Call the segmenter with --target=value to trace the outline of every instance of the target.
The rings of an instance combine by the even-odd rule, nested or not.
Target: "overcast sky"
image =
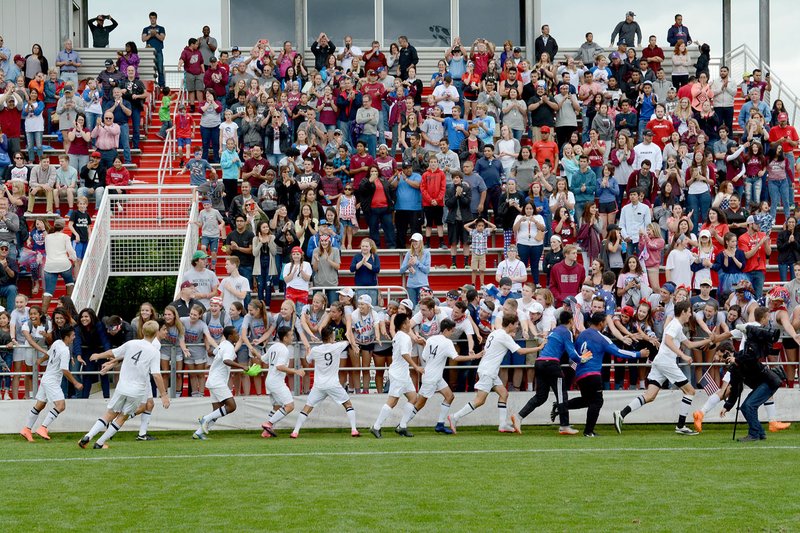
[[[597,42],[607,47],[612,29],[628,9],[635,11],[646,41],[649,34],[656,34],[659,44],[665,45],[667,29],[673,22],[676,2],[660,0],[627,2],[575,0],[572,4],[577,9],[563,9],[564,0],[542,0],[542,19],[551,26],[551,33],[562,47],[576,47],[583,41],[585,31],[593,31]],[[189,36],[199,36],[203,24],[211,26],[211,35],[220,38],[221,0],[191,0],[191,10],[186,9],[187,2],[131,2],[121,3],[117,0],[89,0],[89,17],[99,13],[112,14],[121,26],[111,34],[111,46],[122,46],[128,39],[140,43],[141,28],[149,24],[147,14],[152,10],[159,11],[159,23],[166,28],[165,61],[166,65],[174,65]],[[796,0],[771,0],[771,65],[775,73],[787,82],[796,92],[800,92],[800,59],[792,34],[797,28],[800,17],[800,3]],[[694,39],[708,42],[712,50],[712,57],[719,57],[722,47],[721,0],[694,0],[679,7]],[[734,0],[733,5],[733,48],[744,42],[758,54],[758,26],[759,0]],[[451,0],[430,0],[449,4]]]

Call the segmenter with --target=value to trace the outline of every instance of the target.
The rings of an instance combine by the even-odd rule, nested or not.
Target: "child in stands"
[[[477,287],[483,285],[486,268],[486,257],[488,246],[488,238],[496,228],[494,224],[482,218],[478,218],[464,225],[464,229],[468,230],[470,234],[471,250],[471,257],[470,264],[472,272],[472,276],[471,283]],[[480,280],[476,285],[476,278]]]
[[[194,135],[195,122],[192,116],[188,114],[185,104],[178,107],[178,114],[175,120],[175,124],[178,153],[176,156],[180,156],[179,165],[182,167],[190,159],[191,149],[191,142]],[[185,152],[181,154],[181,148],[185,148]]]

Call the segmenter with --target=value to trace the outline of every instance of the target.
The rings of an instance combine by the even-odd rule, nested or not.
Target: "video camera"
[[[759,359],[767,357],[771,348],[780,338],[780,330],[775,328],[759,326],[747,326],[745,331],[746,339],[746,343],[744,353],[745,357],[750,358]]]

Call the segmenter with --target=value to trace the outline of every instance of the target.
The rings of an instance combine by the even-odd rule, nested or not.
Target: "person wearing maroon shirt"
[[[585,277],[585,270],[582,264],[577,263],[578,252],[576,245],[567,245],[564,249],[564,259],[552,267],[550,274],[550,289],[555,300],[554,304],[556,308],[561,306],[564,299],[570,296],[574,296],[580,292],[582,282]]]
[[[789,163],[790,173],[790,179],[794,178],[794,172],[795,160],[794,151],[798,146],[798,134],[795,128],[788,124],[788,115],[785,111],[778,114],[778,125],[772,127],[769,132],[769,138],[771,149],[776,150],[778,146],[782,146],[784,154]]]
[[[3,133],[7,136],[8,141],[7,154],[14,154],[20,151],[21,125],[21,112],[24,101],[24,99],[16,93],[16,88],[13,81],[8,81],[4,87],[4,92],[0,97],[0,127]]]
[[[365,70],[369,71],[372,70],[377,71],[377,69],[382,67],[387,68],[387,60],[385,54],[380,51],[380,45],[379,41],[373,41],[371,49],[363,54],[364,66]]]
[[[183,50],[179,59],[178,68],[184,70],[185,85],[189,98],[191,113],[195,112],[195,103],[204,101],[204,92],[205,86],[203,82],[203,76],[205,71],[203,58],[202,54],[199,50],[199,41],[195,38],[190,38],[187,45]]]
[[[209,89],[212,89],[217,100],[224,105],[224,100],[227,93],[227,86],[229,78],[228,71],[222,67],[215,55],[210,58],[210,66],[205,72],[203,78],[204,86]]]
[[[302,155],[303,159],[310,159],[312,162],[312,167],[313,171],[321,175],[324,173],[324,166],[327,160],[324,150],[318,144],[312,144],[306,149]]]
[[[367,177],[367,172],[370,166],[375,165],[375,161],[370,154],[366,152],[366,143],[359,139],[356,144],[356,153],[350,157],[350,169],[354,187],[355,190],[359,190],[359,186],[362,180]]]
[[[650,35],[648,46],[642,49],[641,54],[641,58],[647,60],[649,68],[656,72],[657,72],[665,59],[664,51],[656,44],[658,38],[654,35]]]
[[[323,174],[320,178],[318,186],[319,200],[323,206],[330,206],[337,205],[339,197],[343,194],[344,188],[342,181],[334,173],[334,167],[332,162],[326,162],[324,165],[324,170]]]
[[[257,145],[251,148],[251,156],[244,164],[242,171],[242,179],[246,180],[251,186],[253,190],[257,190],[266,179],[266,173],[271,167],[269,161],[263,157],[261,147]]]

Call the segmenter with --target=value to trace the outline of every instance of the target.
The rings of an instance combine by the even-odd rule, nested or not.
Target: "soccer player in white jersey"
[[[674,309],[675,317],[665,326],[662,342],[647,377],[647,388],[644,394],[636,398],[621,411],[614,411],[613,420],[616,431],[620,433],[624,418],[631,412],[654,400],[662,388],[668,387],[671,382],[683,391],[683,396],[679,410],[679,416],[675,430],[678,434],[691,436],[699,434],[684,424],[690,411],[695,391],[676,362],[677,357],[689,364],[693,361],[692,357],[683,353],[682,346],[690,348],[700,348],[710,343],[712,339],[708,338],[700,341],[689,341],[683,331],[684,327],[692,317],[690,301],[683,301],[676,304]]]
[[[266,387],[273,402],[273,407],[268,416],[268,420],[262,426],[262,437],[268,438],[277,436],[272,427],[294,410],[294,399],[290,390],[285,381],[287,374],[305,377],[305,371],[301,369],[295,369],[290,366],[290,353],[289,348],[293,341],[292,329],[283,327],[277,330],[278,342],[272,344],[265,354],[261,356],[261,360],[269,365],[269,371],[266,381]]]
[[[47,367],[41,381],[35,397],[36,403],[31,409],[25,426],[19,433],[30,442],[34,441],[31,431],[37,420],[41,411],[45,408],[48,402],[53,402],[53,408],[49,411],[41,425],[35,433],[45,440],[51,440],[47,429],[50,425],[66,408],[65,398],[61,385],[63,376],[79,391],[84,387],[72,374],[69,370],[70,353],[69,348],[75,337],[73,326],[65,325],[60,331],[61,339],[54,341],[47,354],[37,361],[37,367],[47,360]]]
[[[155,321],[149,321],[142,326],[143,339],[129,341],[117,348],[98,354],[93,354],[90,359],[95,360],[107,359],[110,354],[115,358],[102,366],[101,373],[105,374],[121,362],[121,368],[116,389],[107,407],[107,411],[78,443],[81,448],[85,448],[98,433],[104,429],[106,430],[94,445],[95,449],[108,449],[107,441],[116,434],[128,418],[135,413],[146,400],[150,376],[156,383],[164,409],[169,408],[170,402],[160,371],[160,352],[151,344],[159,331],[159,324]]]
[[[399,400],[400,396],[405,396],[408,402],[405,406],[403,417],[406,418],[413,410],[417,395],[410,373],[412,366],[419,375],[423,375],[423,369],[412,359],[413,343],[409,334],[411,330],[411,323],[408,315],[398,313],[394,317],[393,322],[396,332],[392,342],[392,361],[389,367],[389,390],[387,402],[383,405],[377,419],[369,431],[377,438],[382,438],[381,430],[382,426]],[[407,430],[407,426],[397,426],[396,433],[406,437],[414,437]]]
[[[348,350],[351,346],[348,341],[343,341],[332,343],[334,332],[330,326],[326,326],[321,333],[321,337],[323,344],[314,346],[306,356],[307,361],[314,364],[314,384],[307,398],[307,402],[299,415],[293,431],[290,435],[291,438],[297,438],[300,430],[315,406],[329,397],[338,403],[342,404],[346,411],[351,427],[351,436],[359,438],[360,434],[356,428],[356,414],[347,392],[339,381],[338,374],[341,359],[348,358]]]
[[[421,355],[424,371],[416,401],[410,410],[404,413],[400,423],[400,429],[407,428],[408,424],[426,404],[428,400],[437,392],[442,395],[444,399],[440,406],[439,416],[435,428],[436,433],[453,434],[452,430],[445,425],[449,409],[454,399],[454,395],[447,382],[443,377],[444,367],[448,365],[448,361],[462,362],[482,358],[483,352],[466,356],[458,356],[453,341],[449,338],[458,327],[452,319],[444,319],[440,324],[441,334],[429,338]]]
[[[199,427],[191,437],[197,440],[205,440],[210,429],[218,419],[232,413],[236,410],[236,404],[231,390],[228,385],[230,377],[230,368],[236,368],[247,371],[248,366],[237,362],[234,346],[240,338],[234,326],[226,326],[223,330],[223,339],[213,351],[213,360],[211,364],[205,386],[209,390],[213,411],[198,419]]]
[[[447,417],[451,431],[456,434],[456,427],[459,420],[484,404],[490,392],[494,391],[498,394],[499,426],[499,432],[514,432],[513,420],[508,424],[507,407],[508,391],[499,376],[499,368],[503,359],[508,351],[524,355],[535,352],[536,348],[520,348],[513,337],[519,325],[519,317],[515,314],[504,314],[501,324],[501,328],[494,331],[488,336],[484,347],[484,353],[478,367],[478,381],[475,385],[476,394],[475,399],[453,415]]]

